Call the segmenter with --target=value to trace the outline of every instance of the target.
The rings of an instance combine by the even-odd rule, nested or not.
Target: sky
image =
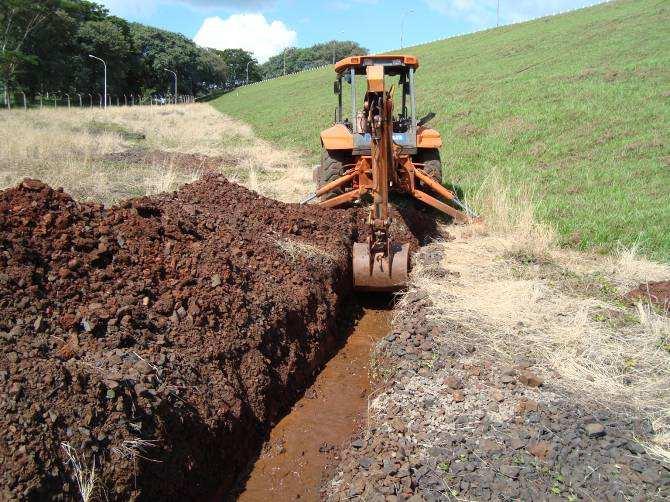
[[[374,53],[401,48],[401,26],[404,47],[496,26],[498,2],[500,25],[508,24],[597,3],[598,0],[413,0],[336,0],[323,2],[306,0],[95,0],[106,6],[112,14],[133,21],[180,33],[194,40],[198,45],[217,48],[241,48],[251,51],[261,63],[288,47],[304,47],[331,40],[353,40]]]

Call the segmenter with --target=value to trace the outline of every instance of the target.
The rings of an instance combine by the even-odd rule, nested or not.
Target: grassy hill
[[[404,51],[419,56],[421,66],[417,75],[419,115],[431,111],[438,113],[432,124],[442,133],[446,145],[441,149],[446,179],[458,182],[468,191],[476,188],[493,168],[504,171],[512,184],[523,181],[535,188],[540,218],[554,223],[566,243],[609,251],[619,245],[638,245],[646,255],[666,261],[670,259],[670,55],[670,3],[662,0],[636,0],[609,3],[563,15],[409,48]],[[316,160],[320,146],[317,133],[331,123],[335,101],[332,94],[333,68],[324,68],[257,84],[223,96],[213,103],[217,110],[250,123],[259,135],[285,147],[301,149]]]

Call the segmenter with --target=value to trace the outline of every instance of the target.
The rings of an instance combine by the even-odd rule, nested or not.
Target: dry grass
[[[411,289],[426,292],[434,304],[429,309],[429,317],[441,323],[462,326],[449,336],[463,337],[463,343],[475,343],[510,363],[521,352],[535,359],[547,369],[553,384],[562,388],[585,405],[602,407],[639,417],[647,417],[655,426],[656,437],[653,444],[646,445],[651,453],[670,462],[670,356],[666,344],[670,336],[670,318],[647,305],[629,306],[622,301],[621,294],[644,281],[670,279],[670,266],[646,261],[630,249],[609,257],[590,255],[562,249],[555,244],[553,229],[535,222],[531,193],[521,187],[512,192],[501,176],[494,173],[472,203],[481,211],[486,223],[480,225],[448,228],[454,241],[433,243],[429,247],[442,253],[441,266],[424,265],[420,257],[416,261],[412,275]]]
[[[61,447],[73,471],[73,475],[78,487],[81,498],[83,502],[88,502],[92,500],[97,486],[96,468],[94,458],[90,468],[80,459],[78,453],[69,443],[63,442]]]
[[[313,261],[326,264],[331,263],[334,261],[333,255],[326,251],[314,245],[290,239],[283,239],[275,241],[280,250],[286,254],[294,260],[296,260],[301,256]]]
[[[109,204],[128,197],[171,191],[199,177],[203,169],[195,160],[192,166],[175,165],[167,154],[161,161],[111,161],[103,156],[134,150],[160,151],[178,154],[195,154],[224,159],[218,169],[229,177],[265,195],[286,201],[296,201],[313,189],[309,169],[300,155],[274,147],[255,137],[250,127],[232,120],[204,104],[178,106],[96,109],[50,109],[2,112],[0,135],[4,138],[3,147],[0,151],[0,188],[12,186],[25,177],[38,178],[54,186],[62,186],[76,198]]]

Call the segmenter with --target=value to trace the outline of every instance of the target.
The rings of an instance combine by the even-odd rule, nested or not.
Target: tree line
[[[329,42],[308,48],[290,48],[261,65],[250,52],[240,49],[217,50],[200,47],[183,35],[128,21],[112,15],[102,6],[87,0],[0,0],[0,85],[11,92],[22,91],[29,95],[64,93],[99,93],[102,85],[102,63],[89,57],[94,55],[106,61],[108,93],[116,95],[138,93],[145,95],[164,95],[172,93],[174,82],[170,69],[178,74],[178,94],[201,95],[251,82],[322,65],[355,53],[368,53],[355,42]]]

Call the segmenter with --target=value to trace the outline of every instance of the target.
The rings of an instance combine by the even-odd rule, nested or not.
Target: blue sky
[[[409,46],[457,34],[495,26],[498,0],[416,0],[412,2],[400,0],[337,0],[325,2],[302,0],[97,0],[108,8],[113,14],[135,21],[184,34],[201,45],[219,48],[240,47],[252,51],[261,62],[289,46],[302,47],[333,39],[356,41],[373,52],[385,51],[400,47],[400,25],[404,18],[404,45]],[[500,0],[500,24],[507,24],[596,3],[598,0]]]

